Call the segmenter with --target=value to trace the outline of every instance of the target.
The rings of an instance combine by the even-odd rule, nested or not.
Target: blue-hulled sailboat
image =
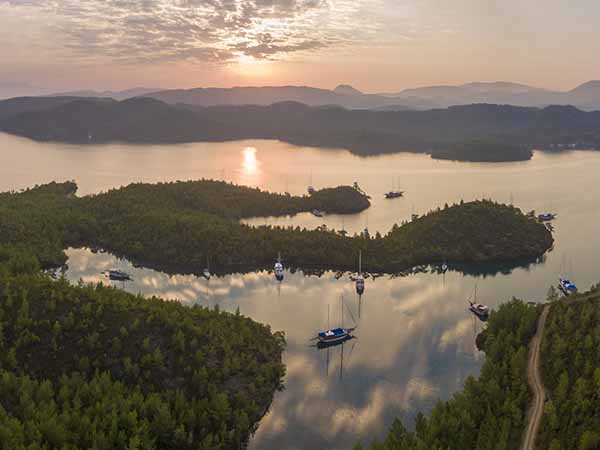
[[[577,289],[576,285],[567,279],[560,277],[558,287],[564,295],[569,296],[569,295],[577,293]]]

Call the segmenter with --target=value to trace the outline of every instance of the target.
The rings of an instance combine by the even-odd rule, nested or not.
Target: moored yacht
[[[284,277],[284,267],[281,261],[281,256],[279,252],[277,262],[275,263],[274,268],[275,277],[279,282],[283,281]]]
[[[210,280],[211,276],[211,274],[209,268],[209,260],[207,256],[207,265],[204,269],[202,273],[202,275],[205,279]]]
[[[359,270],[357,278],[356,276],[355,285],[356,291],[359,296],[363,294],[365,289],[365,280],[362,274],[362,251],[359,251]]]
[[[388,199],[393,199],[398,198],[403,196],[403,191],[390,191],[386,193],[385,194],[385,198]]]
[[[318,338],[319,344],[324,345],[330,345],[342,342],[352,338],[352,333],[355,328],[337,328],[326,331],[318,333]]]
[[[477,303],[471,302],[470,300],[469,304],[470,302],[469,310],[474,314],[480,319],[484,321],[488,319],[489,317],[489,307],[485,305]]]
[[[319,332],[313,340],[318,340],[318,347],[325,347],[341,343],[345,341],[353,338],[352,333],[357,327],[347,328],[344,327],[344,311],[343,296],[341,299],[341,326],[337,328],[327,330],[323,332]],[[328,306],[328,327],[329,325],[329,304]]]
[[[576,285],[571,282],[567,279],[565,279],[561,277],[559,277],[559,282],[558,287],[564,295],[568,296],[569,295],[577,293],[577,289]]]
[[[114,269],[110,269],[102,273],[106,276],[112,281],[128,281],[132,280],[131,276],[127,273],[120,270]]]
[[[489,307],[485,305],[481,304],[477,302],[477,286],[475,286],[473,301],[469,300],[469,310],[481,320],[486,322],[489,317]]]

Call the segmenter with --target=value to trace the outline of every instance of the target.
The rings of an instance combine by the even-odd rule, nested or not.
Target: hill
[[[587,111],[600,110],[600,81],[589,81],[569,91],[556,91],[534,87],[518,83],[500,81],[496,82],[475,82],[458,85],[445,85],[406,89],[395,93],[367,94],[349,85],[341,85],[332,90],[300,86],[245,87],[223,88],[204,88],[147,92],[143,94],[172,104],[182,103],[200,106],[235,105],[252,104],[262,106],[284,101],[294,101],[313,106],[336,105],[351,109],[408,110],[422,110],[480,103],[532,107],[544,107],[552,105],[571,105]]]
[[[199,181],[157,184],[134,184],[102,194],[80,198],[73,195],[77,186],[73,183],[49,184],[19,193],[0,194],[0,243],[26,249],[37,257],[45,268],[59,266],[65,263],[64,248],[85,246],[101,248],[140,264],[173,272],[199,273],[210,257],[211,269],[219,273],[271,267],[278,253],[282,253],[288,266],[345,270],[355,268],[358,250],[363,250],[363,265],[373,271],[399,272],[418,265],[440,263],[445,260],[452,262],[518,262],[536,259],[552,246],[553,238],[543,225],[525,216],[518,209],[486,201],[473,202],[445,207],[396,227],[384,236],[348,236],[344,233],[326,229],[312,230],[263,226],[254,228],[239,223],[239,219],[254,215],[269,216],[288,214],[313,206],[313,201],[323,202],[323,207],[343,210],[358,203],[349,188],[318,193],[311,197],[290,197],[213,181]]]
[[[580,449],[595,449],[600,445],[600,402],[600,371],[599,364],[600,358],[598,325],[600,321],[600,296],[595,286],[590,292],[597,292],[590,298],[588,294],[552,303],[546,324],[541,350],[541,369],[544,385],[549,394],[537,440],[537,447],[555,450]]]
[[[314,106],[336,105],[351,109],[366,109],[400,103],[380,95],[364,94],[349,86],[341,86],[333,90],[316,88],[304,86],[268,86],[264,87],[205,88],[167,90],[145,94],[145,96],[157,99],[170,104],[185,104],[199,106],[246,105],[258,105],[267,106],[275,103],[292,101]]]
[[[372,450],[491,449],[518,450],[525,425],[526,411],[531,397],[526,380],[527,347],[535,332],[539,309],[520,300],[512,300],[491,313],[487,329],[477,337],[478,344],[485,353],[485,361],[478,378],[469,377],[465,380],[463,390],[457,393],[448,401],[440,401],[427,417],[420,413],[415,420],[414,431],[408,431],[404,424],[397,418],[383,441],[373,443],[368,448]],[[364,448],[359,443],[354,450]]]
[[[280,333],[272,334],[269,328],[239,315],[133,295],[100,285],[81,287],[72,286],[65,280],[53,281],[36,270],[35,259],[24,251],[0,246],[0,394],[0,441],[2,448],[103,449],[242,449],[268,408],[276,390],[281,388],[284,367],[280,360],[285,340]]]
[[[533,87],[517,83],[503,82],[493,82],[489,83],[477,82],[460,85],[432,86],[404,90],[398,93],[380,94],[395,99],[396,103],[415,108],[421,108],[425,105],[430,108],[439,108],[477,103],[505,104],[514,106],[543,107],[551,105],[570,105],[586,111],[600,110],[600,81],[589,81],[569,91],[555,91]]]
[[[160,89],[152,88],[137,87],[119,91],[104,90],[104,91],[89,90],[69,91],[49,94],[48,97],[63,97],[65,96],[70,97],[101,98],[110,98],[119,101],[152,93],[157,91]]]
[[[151,98],[136,98],[120,102],[102,99],[80,99],[66,102],[63,98],[37,100],[24,98],[0,102],[0,130],[42,141],[48,140],[75,143],[101,143],[115,141],[138,143],[169,143],[203,141],[221,141],[241,139],[279,139],[293,144],[322,147],[345,148],[362,156],[403,151],[428,152],[446,159],[488,161],[522,160],[528,157],[532,148],[559,149],[565,147],[600,148],[600,112],[585,112],[568,106],[551,106],[544,109],[482,104],[425,111],[399,111],[393,112],[358,110],[349,110],[335,106],[312,107],[296,102],[287,102],[264,106],[253,105],[204,107],[185,105],[174,106]],[[500,142],[506,150],[484,145],[475,152],[467,152],[460,148],[464,142]],[[514,151],[514,147],[524,147],[523,151]]]
[[[304,86],[274,86],[252,87],[172,89],[165,90],[141,87],[117,91],[82,90],[61,92],[47,95],[52,97],[109,98],[120,101],[135,97],[151,97],[173,105],[182,103],[196,106],[253,105],[267,106],[275,103],[293,101],[313,106],[337,105],[349,109],[367,109],[392,111],[423,110],[481,103],[543,108],[552,105],[570,105],[586,111],[600,110],[600,81],[594,80],[583,83],[572,90],[562,91],[538,88],[519,83],[502,81],[490,82],[473,82],[460,85],[443,85],[404,89],[398,92],[378,93],[365,93],[347,84],[338,85],[334,90]],[[18,95],[40,95],[41,90],[32,88],[20,83],[0,83],[0,99],[14,97]]]

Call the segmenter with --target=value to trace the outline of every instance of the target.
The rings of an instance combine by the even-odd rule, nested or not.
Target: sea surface
[[[488,198],[528,210],[556,213],[554,249],[537,263],[522,267],[467,267],[466,273],[454,267],[444,275],[433,269],[403,277],[384,276],[367,280],[365,294],[359,298],[347,273],[338,280],[330,271],[318,276],[286,271],[284,282],[278,283],[271,272],[236,274],[207,280],[190,275],[169,274],[134,266],[107,253],[94,253],[87,249],[67,249],[69,260],[65,276],[73,282],[106,282],[99,272],[108,268],[120,268],[133,274],[133,282],[115,284],[131,292],[179,300],[185,304],[197,304],[240,312],[287,334],[285,390],[276,394],[271,409],[249,444],[252,450],[283,449],[347,449],[360,440],[365,444],[382,437],[395,417],[400,417],[410,427],[417,412],[427,413],[439,399],[447,399],[462,386],[466,377],[477,375],[485,356],[475,348],[475,335],[485,327],[466,310],[477,284],[478,300],[493,308],[513,297],[540,302],[560,275],[569,277],[583,290],[600,280],[599,204],[600,152],[576,151],[558,154],[535,152],[532,161],[511,163],[467,163],[433,160],[426,155],[408,153],[362,158],[343,150],[298,147],[275,141],[245,141],[154,146],[121,144],[82,146],[36,142],[0,133],[0,191],[16,190],[51,181],[76,180],[80,195],[94,194],[131,183],[211,178],[301,195],[309,185],[321,188],[357,182],[372,198],[372,207],[358,215],[316,217],[304,213],[293,217],[249,219],[247,224],[299,225],[310,229],[322,225],[355,233],[365,229],[384,234],[395,224],[449,203]],[[330,350],[317,350],[310,339],[320,330],[340,325],[357,326],[356,338]],[[384,201],[383,194],[393,188],[405,191],[404,198]]]

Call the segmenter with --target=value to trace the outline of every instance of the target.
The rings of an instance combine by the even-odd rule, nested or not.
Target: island
[[[518,145],[490,139],[479,139],[461,142],[440,148],[436,148],[431,151],[431,157],[435,159],[442,159],[459,161],[480,162],[498,162],[525,161],[531,159],[533,153],[531,149],[524,145]]]
[[[281,357],[285,342],[284,336],[237,313],[226,313],[197,306],[187,307],[178,303],[132,295],[104,285],[72,286],[65,279],[54,280],[40,272],[37,260],[22,247],[0,245],[0,447],[10,449],[156,449],[160,450],[243,449],[270,405],[275,392],[281,388],[285,370]]]
[[[363,193],[348,187],[320,191],[311,196],[297,197],[272,193],[218,181],[202,180],[197,181],[151,184],[138,183],[96,195],[77,197],[75,182],[53,183],[22,191],[0,194],[0,243],[25,248],[37,257],[44,268],[58,267],[66,262],[64,249],[70,247],[88,247],[102,249],[129,259],[134,263],[171,272],[200,273],[209,259],[212,272],[221,273],[269,268],[280,253],[287,266],[311,269],[356,270],[358,263],[358,252],[362,251],[363,271],[397,273],[423,264],[503,262],[536,260],[553,246],[553,235],[541,224],[514,207],[484,200],[448,205],[405,223],[393,227],[386,235],[364,233],[350,237],[344,232],[321,227],[311,230],[295,227],[250,226],[240,223],[242,218],[291,214],[319,207],[326,211],[348,212],[359,211],[369,205]]]
[[[153,98],[133,98],[121,101],[96,98],[51,97],[47,98],[17,98],[0,102],[0,131],[41,141],[54,141],[90,145],[114,142],[145,144],[158,144],[196,142],[219,142],[246,139],[274,139],[301,146],[346,149],[357,155],[366,156],[402,152],[425,153],[437,158],[467,161],[519,161],[531,158],[532,149],[600,148],[600,138],[597,125],[600,118],[599,111],[586,112],[570,106],[553,106],[538,108],[488,104],[476,104],[421,111],[394,111],[350,110],[337,106],[313,106],[291,101],[281,102],[268,105],[240,105],[200,106],[180,103],[169,104]],[[502,147],[487,144],[470,150],[468,143],[478,141],[498,141]]]

